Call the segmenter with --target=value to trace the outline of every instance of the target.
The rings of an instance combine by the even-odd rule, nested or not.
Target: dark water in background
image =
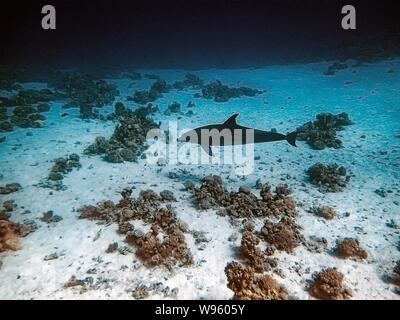
[[[366,59],[400,54],[400,11],[396,0],[371,1],[367,0],[360,1],[322,0],[316,1],[268,0],[176,1],[151,0],[143,1],[120,0],[108,1],[104,0],[92,1],[62,0],[43,1],[39,0],[23,1],[3,1],[0,16],[1,64],[11,63],[33,67],[52,66],[95,68],[113,66],[144,68],[230,68],[256,66],[278,63],[313,61],[323,59],[356,58]],[[57,31],[45,31],[41,29],[41,7],[46,4],[55,5],[57,12]],[[347,4],[353,4],[357,10],[357,31],[345,31],[341,29],[341,7]]]

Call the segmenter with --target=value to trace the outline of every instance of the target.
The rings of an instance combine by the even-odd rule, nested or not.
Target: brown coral
[[[263,272],[277,266],[277,264],[275,260],[266,257],[264,253],[257,247],[260,243],[260,239],[249,230],[246,230],[243,234],[240,249],[240,256],[246,260],[251,267],[253,267],[256,272]]]
[[[163,201],[167,201],[164,197],[160,196],[152,190],[141,191],[137,199],[130,198],[132,190],[126,189],[121,192],[122,198],[116,205],[110,201],[101,202],[97,207],[93,206],[87,206],[80,209],[80,218],[85,218],[91,220],[103,220],[109,223],[118,223],[118,233],[122,234],[126,234],[126,242],[136,248],[136,255],[142,260],[145,265],[150,267],[163,265],[170,269],[175,265],[188,265],[193,263],[192,256],[186,244],[184,233],[186,230],[178,220],[170,207],[164,208],[160,206]],[[136,230],[130,222],[134,220],[141,220],[145,222],[151,223],[150,231],[146,233]],[[174,199],[173,194],[169,193],[167,199]]]
[[[343,287],[343,281],[344,277],[342,273],[333,268],[329,268],[322,271],[316,275],[312,283],[309,288],[309,294],[318,299],[325,300],[338,300],[347,299],[352,296],[351,290]]]
[[[335,249],[335,255],[342,259],[353,258],[366,259],[368,258],[368,254],[364,249],[360,247],[360,242],[356,239],[348,238],[346,238],[339,242],[338,243]]]
[[[16,224],[6,220],[0,220],[0,252],[2,252],[10,250],[15,251],[20,249],[21,248],[20,241],[19,226]]]
[[[148,267],[163,265],[170,269],[176,264],[185,265],[189,265],[193,263],[193,258],[186,244],[184,235],[179,224],[170,209],[161,208],[156,215],[150,231],[143,235],[134,232],[129,232],[125,240],[130,244],[136,247],[136,254]]]
[[[290,218],[282,218],[280,222],[276,223],[273,223],[267,220],[261,230],[261,233],[266,241],[277,249],[281,251],[285,251],[291,253],[293,249],[297,247],[304,239],[299,230],[299,226]]]
[[[313,184],[318,185],[321,192],[338,192],[342,190],[347,184],[349,180],[348,175],[346,177],[347,171],[344,167],[340,166],[335,163],[327,166],[321,163],[316,163],[310,167],[307,171],[310,180]]]
[[[327,220],[331,220],[335,218],[336,216],[336,212],[333,208],[326,206],[319,206],[321,207],[317,207],[311,208],[311,210],[314,214]]]
[[[252,267],[247,267],[247,268],[236,262],[231,262],[226,266],[225,271],[228,281],[228,288],[234,292],[234,299],[241,300],[286,300],[288,297],[287,291],[282,287],[269,275],[257,275]]]
[[[275,190],[273,195],[270,186],[266,186],[260,191],[261,199],[258,198],[246,188],[240,188],[238,192],[229,192],[222,186],[222,179],[218,176],[208,176],[203,178],[201,186],[194,190],[194,194],[197,206],[201,209],[207,209],[221,207],[225,208],[228,215],[237,218],[269,216],[273,215],[276,216],[282,215],[291,216],[295,216],[297,212],[296,204],[293,198],[288,195],[292,192],[287,186],[282,185],[278,185]]]

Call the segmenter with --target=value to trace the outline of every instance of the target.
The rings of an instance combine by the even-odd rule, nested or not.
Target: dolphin
[[[185,142],[199,144],[209,156],[213,156],[211,146],[242,145],[250,143],[262,143],[278,141],[286,141],[292,146],[296,147],[297,131],[290,133],[286,135],[270,131],[271,132],[256,129],[239,125],[236,121],[239,114],[237,113],[227,119],[224,123],[208,125],[187,131],[181,135],[178,139],[179,142]],[[227,139],[223,133],[228,134],[234,138]],[[203,135],[205,131],[211,133],[207,135]],[[252,138],[247,134],[247,132],[252,133]],[[236,139],[237,136],[240,139]]]

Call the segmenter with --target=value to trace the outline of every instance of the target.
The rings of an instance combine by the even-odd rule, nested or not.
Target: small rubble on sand
[[[327,166],[321,163],[316,163],[310,167],[307,171],[308,176],[311,182],[316,185],[319,186],[319,190],[324,193],[327,192],[337,192],[341,191],[348,183],[350,178],[347,174],[347,170],[342,166],[337,165],[336,163],[328,165]]]
[[[316,116],[316,120],[312,122],[311,121],[306,123],[297,129],[298,135],[298,139],[306,141],[311,147],[317,150],[322,150],[326,148],[333,148],[337,149],[343,147],[343,143],[337,136],[337,132],[343,130],[345,126],[353,125],[353,123],[349,118],[347,113],[344,112],[336,115],[329,113],[321,113]]]
[[[266,274],[256,274],[254,269],[250,267],[245,267],[237,262],[231,262],[225,267],[225,272],[228,282],[228,288],[234,292],[234,299],[239,300],[288,300],[288,292],[281,286],[270,276]]]
[[[348,67],[348,65],[344,63],[336,62],[335,62],[329,66],[327,70],[322,73],[327,76],[331,76],[335,75],[337,71],[347,69]]]
[[[141,191],[137,199],[131,198],[132,189],[126,189],[120,193],[123,198],[116,204],[110,201],[101,202],[96,206],[87,206],[80,209],[80,218],[92,220],[101,220],[111,224],[113,222],[118,223],[118,233],[126,236],[125,241],[136,249],[136,255],[147,267],[164,266],[171,270],[174,266],[185,266],[193,264],[193,258],[186,244],[185,237],[185,232],[189,231],[177,218],[172,208],[168,205],[165,207],[161,205],[167,201],[161,196],[151,190]],[[140,228],[135,228],[133,223],[137,219],[150,225],[150,230],[146,233]]]
[[[67,187],[63,184],[63,180],[66,174],[70,173],[74,168],[78,169],[81,168],[80,159],[79,155],[73,153],[64,157],[58,158],[54,160],[54,164],[52,167],[48,177],[45,182],[41,182],[38,186],[49,188],[56,190],[66,190]]]
[[[9,183],[11,184],[7,184],[4,186],[0,187],[0,194],[5,195],[3,194],[8,194],[16,192],[22,189],[21,185],[18,183]]]
[[[43,222],[47,223],[47,224],[60,222],[63,218],[61,216],[57,215],[55,215],[53,211],[49,210],[51,211],[44,212],[41,218],[39,219]]]
[[[128,109],[120,102],[115,105],[115,113],[118,118],[118,123],[110,139],[105,138],[100,136],[95,139],[94,143],[90,145],[85,149],[84,153],[88,155],[103,155],[103,160],[114,163],[120,163],[125,161],[132,162],[136,161],[139,156],[145,149],[146,134],[152,129],[158,128],[158,125],[151,119],[146,116],[154,111],[152,107],[148,108],[149,107],[140,108],[134,111]]]
[[[313,207],[309,210],[316,215],[316,216],[321,217],[327,220],[333,220],[337,215],[336,211],[332,208],[327,206],[321,206],[317,207]]]
[[[367,259],[368,258],[368,254],[360,245],[359,240],[350,238],[346,238],[338,242],[334,252],[336,256],[342,259],[353,258],[361,260]]]
[[[335,269],[333,268],[329,268],[322,271],[315,275],[313,281],[309,287],[309,294],[318,299],[325,300],[340,300],[347,299],[351,298],[352,294],[351,290],[343,287],[343,283],[344,275]]]

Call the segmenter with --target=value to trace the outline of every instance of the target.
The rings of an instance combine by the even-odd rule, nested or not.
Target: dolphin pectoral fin
[[[224,122],[224,126],[229,127],[233,127],[237,125],[236,120],[239,115],[239,113],[237,113],[235,114],[230,117]]]
[[[213,152],[212,151],[211,146],[208,146],[208,148],[205,146],[201,145],[202,149],[210,156],[212,157],[213,156]]]

